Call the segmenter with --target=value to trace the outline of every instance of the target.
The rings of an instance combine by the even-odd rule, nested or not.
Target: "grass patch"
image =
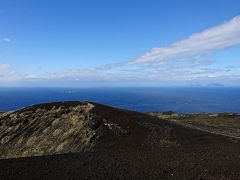
[[[174,141],[175,142],[165,139],[161,139],[160,142],[160,146],[162,147],[166,147],[175,146],[178,144]]]
[[[201,118],[203,119],[197,119],[181,120],[177,121],[180,123],[186,124],[199,125],[203,125],[213,127],[223,127],[236,128],[240,128],[240,119],[232,118],[233,119],[228,118],[230,119],[220,119],[222,118],[217,119],[213,119],[211,118],[207,119]]]

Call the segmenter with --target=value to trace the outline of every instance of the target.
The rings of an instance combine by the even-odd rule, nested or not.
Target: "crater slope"
[[[174,121],[168,121],[145,114],[116,108],[89,102],[57,102],[51,103],[36,105],[12,112],[0,113],[0,176],[4,178],[67,178],[71,177],[87,179],[238,179],[240,176],[240,145],[237,139],[214,134],[176,124]]]

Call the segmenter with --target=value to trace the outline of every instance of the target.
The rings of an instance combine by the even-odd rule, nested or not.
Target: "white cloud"
[[[6,37],[2,40],[6,43],[11,43],[13,41],[8,37]]]
[[[0,64],[0,85],[9,82],[40,82],[43,84],[47,82],[85,82],[90,84],[107,82],[111,83],[122,82],[120,83],[133,82],[168,82],[201,81],[230,81],[240,83],[240,74],[238,70],[229,66],[227,72],[225,67],[215,66],[212,64],[216,61],[212,56],[211,52],[240,44],[240,15],[223,24],[192,35],[184,40],[176,42],[165,48],[155,48],[142,56],[131,61],[105,65],[91,69],[83,69],[79,68],[53,72],[31,73],[27,74],[18,72],[11,66],[7,64]],[[11,39],[5,38],[4,42],[11,42]]]
[[[133,64],[145,64],[154,63],[160,64],[173,59],[186,58],[197,55],[205,54],[214,51],[221,49],[226,48],[237,45],[240,45],[240,15],[231,20],[220,25],[205,30],[205,31],[191,35],[191,36],[183,40],[175,42],[168,47],[162,48],[155,48],[141,56],[131,61],[129,61],[124,65]]]
[[[8,64],[0,64],[0,72],[3,71],[10,70],[8,69],[12,67]]]
[[[4,83],[12,81],[17,81],[22,80],[25,76],[25,75],[16,71],[11,65],[7,64],[0,64],[0,83]]]

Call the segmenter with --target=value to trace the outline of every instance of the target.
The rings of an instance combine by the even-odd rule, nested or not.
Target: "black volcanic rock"
[[[69,178],[78,179],[187,179],[238,179],[240,176],[240,146],[239,142],[230,138],[182,126],[170,121],[160,119],[146,114],[129,111],[94,103],[83,102],[57,102],[32,106],[14,112],[4,113],[0,114],[0,156],[3,160],[0,160],[0,176],[3,179],[13,178],[36,179],[65,179]],[[174,113],[169,116],[175,117]]]

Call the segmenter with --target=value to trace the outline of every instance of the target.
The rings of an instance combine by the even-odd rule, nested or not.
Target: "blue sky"
[[[185,0],[123,0],[119,1],[107,0],[75,0],[70,1],[64,0],[43,0],[39,1],[29,0],[0,0],[0,86],[72,86],[76,87],[97,86],[154,86],[185,85],[219,83],[229,86],[240,86],[240,0],[203,0],[199,1]]]

